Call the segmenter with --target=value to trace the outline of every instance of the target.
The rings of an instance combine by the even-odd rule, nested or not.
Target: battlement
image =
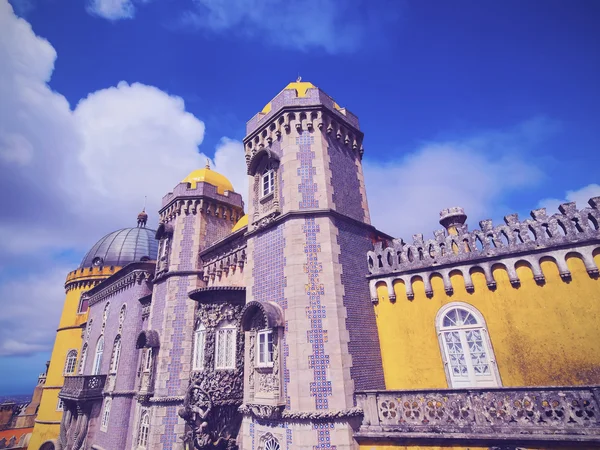
[[[424,240],[422,234],[413,235],[413,244],[407,244],[401,239],[393,240],[391,246],[384,247],[381,242],[377,243],[374,250],[367,253],[369,271],[372,276],[376,276],[415,270],[489,259],[497,257],[582,244],[600,240],[600,197],[594,197],[587,202],[591,206],[578,210],[575,203],[566,203],[559,206],[559,213],[548,216],[545,207],[531,211],[531,219],[519,221],[518,214],[507,215],[504,219],[505,224],[494,227],[490,219],[479,222],[480,230],[468,231],[468,227],[465,223],[466,217],[462,208],[452,208],[442,211],[440,222],[446,226],[445,220],[456,228],[456,234],[449,233],[444,230],[435,231],[433,239]]]
[[[278,94],[263,110],[255,115],[247,122],[246,129],[246,135],[249,136],[268,122],[272,118],[276,116],[280,110],[287,106],[297,106],[301,107],[310,106],[323,106],[330,111],[336,116],[346,121],[355,128],[359,130],[359,124],[358,117],[345,108],[341,108],[332,98],[319,88],[315,87],[306,90],[305,96],[299,96],[297,89],[285,89]]]
[[[77,281],[90,280],[101,280],[106,278],[112,275],[118,271],[121,267],[113,266],[95,266],[91,267],[79,268],[68,273],[66,279],[65,286]]]
[[[219,217],[226,218],[232,222],[232,227],[244,214],[243,209],[244,205],[241,194],[231,191],[227,191],[223,194],[218,193],[216,187],[206,182],[198,182],[194,188],[190,183],[179,183],[172,192],[165,195],[162,200],[162,207],[159,212],[161,221],[166,223],[172,220],[183,212],[185,214],[195,214],[201,212]]]

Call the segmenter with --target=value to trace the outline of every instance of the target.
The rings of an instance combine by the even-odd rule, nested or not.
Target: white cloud
[[[36,273],[20,279],[14,279],[0,283],[0,299],[3,303],[0,321],[0,356],[19,356],[28,355],[41,351],[49,351],[52,347],[64,300],[64,283],[66,275],[71,268],[65,267],[54,267],[41,273]]]
[[[588,201],[591,198],[600,196],[600,185],[596,184],[590,184],[577,190],[567,191],[563,200],[550,198],[539,201],[539,207],[545,207],[548,213],[552,214],[558,211],[558,206],[563,203],[571,202],[575,202],[578,208],[584,208],[589,206]]]
[[[132,19],[135,13],[135,8],[131,0],[90,0],[87,8],[89,12],[109,20]]]
[[[66,273],[74,267],[55,268],[53,255],[67,251],[83,254],[97,239],[112,230],[133,225],[146,196],[151,225],[155,225],[162,197],[192,170],[205,166],[205,155],[197,153],[205,132],[204,123],[185,110],[184,101],[157,88],[137,83],[124,83],[89,94],[72,109],[63,95],[51,90],[47,83],[51,78],[57,54],[48,41],[37,36],[26,21],[16,17],[7,1],[0,0],[0,177],[0,208],[7,213],[0,216],[0,261],[0,302],[3,313],[0,335],[0,355],[27,354],[43,348],[50,349],[64,297],[63,284]],[[237,190],[247,191],[242,144],[224,137],[215,152],[215,170],[222,170],[234,183]],[[14,269],[25,260],[28,273],[36,273],[30,277]],[[18,273],[9,281],[8,273]],[[25,317],[32,310],[35,317]]]
[[[412,242],[412,235],[418,233],[430,236],[433,230],[441,228],[438,222],[440,210],[453,206],[462,206],[472,222],[495,215],[495,210],[510,192],[537,183],[542,175],[536,166],[519,155],[519,150],[528,145],[530,136],[523,132],[526,127],[521,126],[507,133],[485,133],[458,141],[425,144],[403,158],[385,163],[376,163],[365,157],[364,170],[372,223],[377,227],[393,236]]]

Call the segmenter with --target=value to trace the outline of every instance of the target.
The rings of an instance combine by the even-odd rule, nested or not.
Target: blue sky
[[[553,214],[561,201],[576,201],[581,207],[590,196],[600,195],[600,110],[600,3],[594,0],[537,1],[265,0],[10,0],[0,0],[0,182],[2,190],[0,228],[5,239],[0,244],[0,366],[0,394],[30,392],[50,353],[64,295],[62,288],[66,272],[75,268],[88,248],[108,231],[132,225],[146,195],[153,224],[161,196],[208,157],[241,193],[246,189],[241,141],[245,122],[299,73],[359,116],[365,136],[365,176],[374,226],[406,239],[418,231],[427,235],[437,228],[437,212],[446,206],[465,206],[472,228],[482,219],[502,220],[503,215],[544,206]]]

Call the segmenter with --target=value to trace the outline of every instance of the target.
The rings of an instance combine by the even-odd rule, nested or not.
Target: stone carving
[[[425,437],[430,433],[443,433],[449,437],[454,433],[470,436],[493,434],[504,440],[519,436],[531,435],[539,439],[553,439],[560,435],[577,435],[579,440],[585,440],[586,435],[598,440],[600,433],[600,412],[597,393],[593,388],[575,388],[530,388],[504,388],[457,390],[391,391],[356,393],[357,404],[365,410],[364,420],[358,435],[372,437],[379,433],[384,433],[390,437],[395,433],[418,433]]]
[[[238,337],[236,341],[236,368],[231,370],[215,370],[215,329],[223,321],[238,322],[242,308],[242,304],[222,303],[200,303],[196,318],[197,325],[201,322],[206,331],[204,355],[204,370],[192,373],[183,406],[179,411],[179,415],[185,420],[189,428],[183,439],[195,448],[201,450],[209,448],[213,450],[223,449],[232,450],[237,449],[236,437],[241,423],[241,416],[238,409],[242,402],[243,390],[243,340]]]
[[[254,222],[252,224],[252,231],[259,230],[266,227],[275,221],[280,212],[278,210],[273,212],[272,212],[265,216],[260,218]]]
[[[519,221],[517,213],[505,216],[505,225],[492,226],[491,220],[480,221],[480,230],[468,231],[467,225],[461,224],[457,225],[458,235],[451,235],[442,230],[435,231],[433,239],[424,240],[422,234],[413,235],[413,244],[407,244],[401,239],[394,240],[390,246],[384,248],[381,242],[377,243],[374,250],[367,254],[369,270],[372,275],[379,275],[461,262],[478,260],[521,252],[526,252],[600,239],[600,197],[594,197],[588,201],[590,207],[577,210],[575,203],[566,203],[559,206],[560,213],[548,216],[544,207],[531,212],[532,219]],[[598,269],[594,264],[585,263],[591,275],[598,275]]]
[[[345,419],[363,416],[363,409],[356,407],[346,410],[309,411],[292,411],[286,410],[284,405],[273,406],[275,405],[252,404],[248,403],[240,406],[239,410],[242,414],[251,415],[259,419],[266,420],[310,421]]]

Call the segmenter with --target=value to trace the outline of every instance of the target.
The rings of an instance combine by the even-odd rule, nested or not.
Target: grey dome
[[[127,228],[115,231],[105,236],[96,243],[85,256],[80,264],[79,268],[96,266],[124,266],[129,263],[142,260],[156,260],[158,251],[158,242],[155,238],[155,230],[148,229],[143,227]]]

